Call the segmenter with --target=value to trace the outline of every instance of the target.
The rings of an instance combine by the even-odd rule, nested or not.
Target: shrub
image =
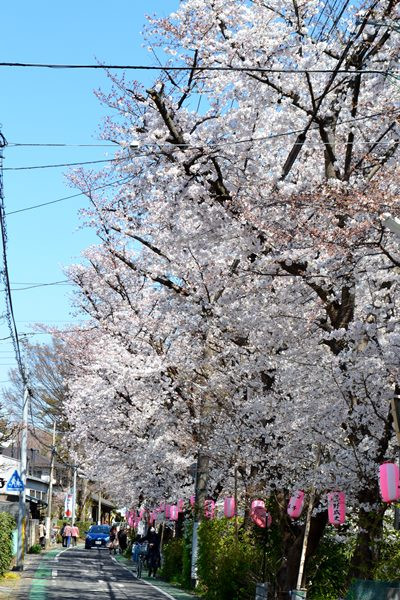
[[[237,540],[234,522],[226,519],[217,519],[210,521],[203,521],[199,528],[199,551],[197,565],[201,591],[207,600],[254,600],[256,582],[260,581],[262,556],[262,551],[252,528],[248,529],[242,528]]]
[[[179,583],[182,583],[183,553],[184,540],[181,538],[174,538],[163,546],[163,563],[160,575],[167,581],[171,581]]]
[[[311,559],[307,567],[307,578],[309,581],[309,590],[308,597],[312,600],[337,600],[338,596],[344,596],[346,592],[349,562],[352,552],[354,539],[353,541],[351,535],[346,542],[336,540],[336,532],[328,528],[323,537],[316,553]]]
[[[42,550],[42,548],[40,544],[33,544],[29,549],[28,553],[31,554],[40,554]]]
[[[12,559],[12,541],[13,531],[15,528],[15,520],[9,513],[1,512],[0,515],[0,576],[4,576],[4,574],[10,567]]]

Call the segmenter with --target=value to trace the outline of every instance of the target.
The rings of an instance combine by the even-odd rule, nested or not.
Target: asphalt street
[[[27,600],[94,600],[124,600],[128,598],[132,600],[164,600],[168,595],[162,593],[140,580],[136,580],[132,574],[113,560],[109,554],[108,550],[94,548],[90,550],[79,548],[73,548],[41,563],[33,581],[29,595]]]

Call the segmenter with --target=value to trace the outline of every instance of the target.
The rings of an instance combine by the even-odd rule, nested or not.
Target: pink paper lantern
[[[143,510],[142,508],[139,513],[139,518],[142,519],[145,512],[144,508]]]
[[[149,520],[150,524],[154,524],[155,521],[157,517],[157,513],[155,511],[151,511],[153,512],[150,512],[150,515]]]
[[[270,527],[272,523],[272,517],[267,511],[265,507],[265,502],[261,500],[254,500],[251,505],[251,509],[250,516],[253,522],[258,526],[262,528]]]
[[[253,512],[255,508],[260,507],[266,508],[265,507],[265,502],[262,500],[253,500],[251,504],[251,512]]]
[[[179,499],[177,503],[179,513],[184,512],[184,501],[183,499]]]
[[[194,507],[195,505],[195,497],[194,495],[190,497],[190,503],[191,507]]]
[[[177,521],[179,517],[179,513],[178,506],[176,505],[171,505],[170,508],[170,519],[176,521]]]
[[[224,514],[226,518],[233,518],[235,515],[236,509],[235,502],[235,498],[233,497],[228,497],[224,499]]]
[[[171,505],[167,504],[165,506],[165,516],[167,519],[171,518]]]
[[[346,501],[344,492],[332,492],[328,494],[328,518],[330,523],[336,527],[343,524],[346,518]]]
[[[379,470],[380,480],[380,489],[382,497],[384,502],[392,502],[398,500],[400,497],[400,472],[399,468],[396,464],[392,463],[385,463],[380,466]]]
[[[298,489],[291,497],[288,505],[287,512],[290,518],[295,519],[299,518],[302,512],[304,506],[304,502],[305,496],[304,492]]]
[[[215,502],[212,500],[205,500],[204,505],[204,514],[205,518],[211,519],[214,517],[215,507]]]
[[[134,515],[133,511],[128,511],[128,515],[127,520],[129,527],[134,527],[135,521]]]

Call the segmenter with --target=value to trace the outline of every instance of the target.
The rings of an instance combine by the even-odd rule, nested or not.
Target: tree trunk
[[[284,557],[280,568],[277,574],[277,598],[280,600],[289,600],[290,596],[288,591],[296,589],[297,578],[299,569],[305,527],[305,525],[299,527],[289,522],[286,517],[286,524],[282,519],[283,531],[283,547]],[[315,553],[317,549],[324,532],[327,521],[327,512],[323,511],[312,517],[306,557],[306,561]]]
[[[384,505],[370,511],[360,508],[358,515],[358,531],[354,553],[350,565],[348,580],[350,582],[352,578],[365,579],[372,579],[373,573],[373,569],[379,557],[379,548],[383,533],[383,520],[385,509]],[[376,483],[375,481],[368,490],[362,496],[362,501],[371,504],[379,503],[380,499]]]

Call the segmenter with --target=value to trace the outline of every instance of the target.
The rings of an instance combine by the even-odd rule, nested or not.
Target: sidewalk
[[[194,594],[184,591],[165,582],[159,579],[151,578],[142,573],[141,580],[162,592],[166,596],[173,600],[195,600],[199,597]],[[122,566],[129,570],[135,575],[135,570],[132,561],[120,555],[112,557]]]
[[[38,587],[42,587],[42,583],[39,579],[45,579],[48,574],[46,570],[46,565],[48,560],[53,558],[63,549],[55,545],[47,550],[42,552],[39,554],[26,554],[24,558],[24,569],[20,573],[21,577],[16,586],[13,587],[13,596],[4,596],[4,598],[13,598],[13,600],[26,600],[31,597],[34,579],[37,583]],[[4,599],[3,598],[0,594],[0,600]]]

